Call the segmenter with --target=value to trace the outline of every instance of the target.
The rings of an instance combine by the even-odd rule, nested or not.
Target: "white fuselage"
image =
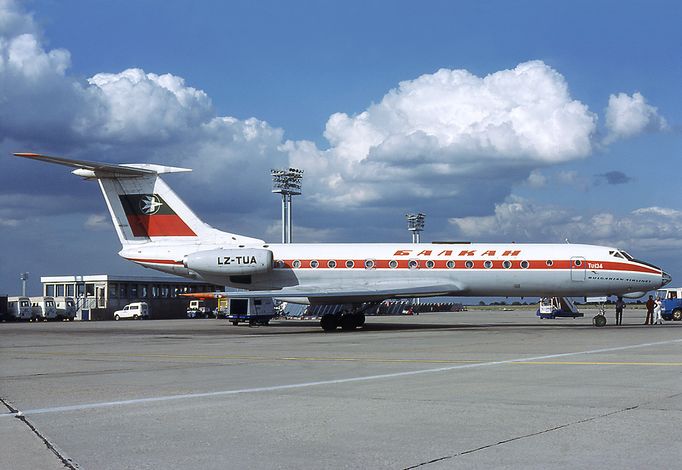
[[[203,279],[208,282],[251,290],[274,290],[284,288],[313,286],[358,291],[395,284],[430,282],[455,286],[452,290],[431,295],[482,296],[574,296],[620,295],[657,289],[669,281],[661,269],[647,263],[627,258],[614,248],[579,244],[478,244],[460,243],[408,244],[268,244],[244,247],[272,250],[274,262],[272,269],[265,273],[235,279],[217,272],[196,274],[182,264],[184,256],[193,252],[238,247],[218,244],[161,244],[147,247],[140,245],[121,251],[120,255],[147,267],[182,276]]]

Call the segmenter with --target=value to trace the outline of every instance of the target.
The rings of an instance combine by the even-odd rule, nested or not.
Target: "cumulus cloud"
[[[624,93],[615,94],[610,95],[608,106],[606,110],[606,127],[608,131],[605,142],[610,143],[616,140],[626,138],[632,137],[646,131],[652,131],[665,130],[668,126],[666,121],[663,117],[659,115],[657,108],[647,103],[646,100],[638,91],[631,96]]]
[[[326,204],[342,207],[365,204],[397,203],[409,198],[426,199],[439,198],[468,203],[465,196],[474,190],[480,193],[478,207],[508,194],[512,184],[526,180],[534,168],[586,157],[592,152],[591,136],[595,132],[597,118],[585,105],[571,97],[564,77],[541,61],[531,61],[481,78],[465,70],[444,69],[403,82],[384,96],[380,102],[353,116],[342,113],[333,114],[328,120],[324,134],[331,147],[322,151],[310,142],[288,142],[284,147],[289,153],[293,164],[307,169],[319,184],[315,189],[315,197]],[[531,179],[538,185],[540,177],[536,174]],[[346,190],[351,184],[354,189],[352,193]]]
[[[474,217],[451,218],[449,222],[461,236],[479,240],[514,240],[520,242],[561,242],[567,239],[574,243],[592,243],[631,247],[643,250],[652,250],[674,246],[682,248],[682,240],[679,236],[682,230],[682,211],[667,208],[655,207],[640,208],[621,216],[608,212],[603,212],[590,215],[581,214],[571,209],[539,204],[517,196],[511,196],[504,202],[496,205],[493,215]]]

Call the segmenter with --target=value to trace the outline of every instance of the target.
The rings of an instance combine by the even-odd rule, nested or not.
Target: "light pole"
[[[420,235],[424,228],[425,222],[425,214],[421,213],[415,214],[406,214],[406,218],[408,223],[408,229],[412,234],[412,243],[420,243]]]
[[[25,297],[26,295],[26,291],[27,281],[29,277],[29,273],[27,272],[25,272],[20,274],[20,279],[22,282],[22,296]]]
[[[287,169],[271,169],[271,173],[273,181],[273,187],[272,192],[281,194],[282,200],[282,243],[292,243],[292,216],[293,212],[292,201],[292,196],[301,194],[302,179],[304,171],[291,167]]]

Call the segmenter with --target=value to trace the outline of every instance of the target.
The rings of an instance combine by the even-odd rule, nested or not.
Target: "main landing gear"
[[[341,310],[337,313],[328,313],[323,315],[320,321],[320,325],[324,331],[335,331],[339,325],[343,331],[350,331],[365,325],[365,316],[364,312],[370,308],[376,305],[376,303],[368,303],[366,304],[354,304],[346,308]]]
[[[597,327],[603,327],[607,324],[607,320],[605,314],[605,308],[603,303],[600,303],[599,308],[599,312],[593,318],[593,325]]]

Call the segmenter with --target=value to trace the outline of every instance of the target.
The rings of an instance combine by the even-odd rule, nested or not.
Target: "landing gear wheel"
[[[334,331],[338,327],[339,321],[336,315],[330,314],[324,314],[320,321],[320,325],[324,331]]]
[[[600,314],[593,317],[593,322],[594,326],[598,327],[602,327],[606,325],[607,321],[606,316]]]
[[[682,310],[677,309],[672,312],[672,318],[674,321],[678,321],[682,320]]]
[[[341,315],[340,324],[342,330],[347,331],[353,330],[357,327],[357,322],[356,315],[348,313]]]

